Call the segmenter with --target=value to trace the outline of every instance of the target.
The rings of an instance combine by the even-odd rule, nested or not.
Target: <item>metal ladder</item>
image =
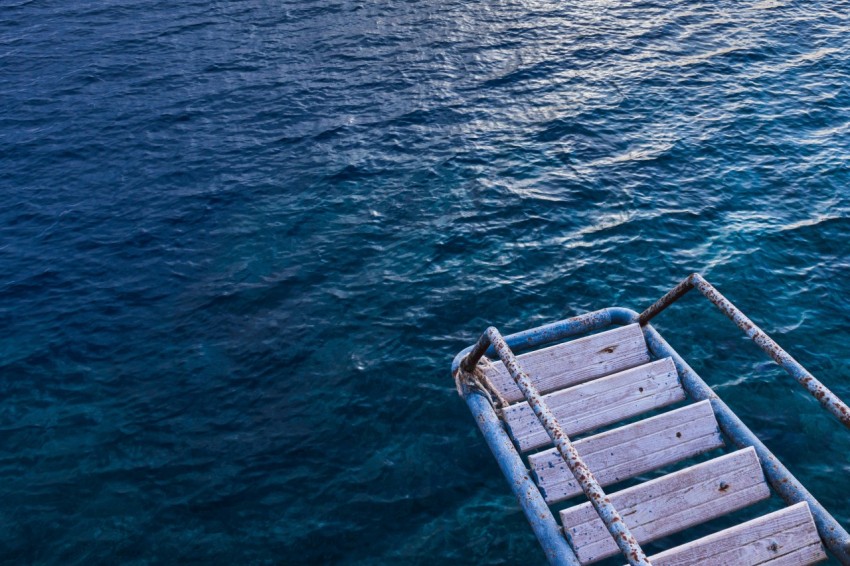
[[[641,314],[622,308],[604,309],[505,337],[494,327],[488,328],[475,345],[456,355],[452,368],[461,392],[552,564],[588,564],[621,551],[630,564],[749,563],[813,563],[826,558],[821,541],[842,564],[850,564],[850,536],[651,326],[648,322],[692,288],[697,288],[848,428],[849,408],[697,273],[692,274]],[[648,558],[639,545],[768,498],[767,481],[789,507]],[[737,451],[609,495],[602,487],[722,446],[721,430]],[[569,437],[684,400],[687,396],[694,404],[573,442]],[[590,502],[560,511],[563,532],[547,506],[584,492]],[[530,349],[620,324],[619,328],[516,356],[512,350]],[[553,443],[554,448],[528,456],[529,470],[519,454]],[[485,355],[499,358],[502,363],[487,364]]]

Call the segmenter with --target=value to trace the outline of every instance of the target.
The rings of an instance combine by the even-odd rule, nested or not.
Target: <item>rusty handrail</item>
[[[693,273],[639,315],[638,322],[643,326],[694,287],[718,308],[779,365],[810,392],[819,402],[822,407],[834,415],[841,423],[850,429],[850,407],[834,394],[727,299],[713,286],[698,273]]]
[[[528,402],[533,411],[552,440],[560,454],[621,551],[632,566],[651,566],[650,562],[618,512],[576,450],[527,374],[522,369],[512,351],[496,327],[489,327],[482,335],[470,353],[461,361],[460,370],[470,373],[474,372],[478,362],[491,344]]]

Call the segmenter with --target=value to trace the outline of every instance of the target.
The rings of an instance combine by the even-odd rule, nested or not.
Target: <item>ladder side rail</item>
[[[501,470],[525,514],[540,544],[549,563],[553,566],[582,566],[563,534],[561,529],[526,467],[489,400],[481,392],[465,390],[464,398],[489,448],[494,455]]]

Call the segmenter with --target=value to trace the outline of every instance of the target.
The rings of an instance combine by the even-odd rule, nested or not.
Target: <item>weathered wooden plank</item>
[[[636,476],[722,446],[723,442],[710,402],[706,400],[574,442],[575,447],[599,483],[604,486]],[[529,456],[529,462],[547,502],[553,504],[583,492],[560,455],[555,448]]]
[[[573,435],[628,418],[684,399],[685,395],[679,381],[676,369],[671,359],[666,358],[559,391],[544,396],[545,402],[555,415],[566,435]],[[521,402],[504,409],[504,419],[522,452],[550,444],[550,438],[528,404]]]
[[[632,324],[546,348],[519,355],[520,364],[540,392],[545,393],[571,386],[625,369],[647,363],[650,358],[639,324]],[[510,404],[525,399],[500,360],[495,360],[485,373],[490,381]]]
[[[645,543],[726,514],[769,497],[769,492],[755,450],[749,447],[610,495],[612,502],[639,543]],[[584,564],[593,562],[618,553],[618,548],[589,502],[561,511],[561,518],[565,531],[580,561]]]
[[[824,551],[823,546],[819,540],[818,543],[797,550],[793,552],[774,559],[758,563],[759,565],[768,564],[771,566],[797,566],[813,564],[824,561],[828,558]],[[733,564],[738,564],[731,555],[726,563],[730,566]]]
[[[767,564],[774,566],[794,566],[819,562],[827,558],[820,540],[807,503],[802,502],[786,508],[652,556],[650,560],[654,566],[681,566],[702,564],[748,566]]]

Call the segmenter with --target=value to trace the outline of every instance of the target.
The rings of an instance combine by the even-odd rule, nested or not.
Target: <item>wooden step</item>
[[[646,543],[737,510],[769,497],[770,493],[754,448],[749,447],[679,471],[610,495],[610,499],[639,543]],[[619,549],[589,502],[561,511],[561,520],[566,534],[581,563],[588,564],[618,553]]]
[[[633,324],[517,356],[519,363],[541,393],[547,393],[632,367],[647,363],[650,358],[639,324]],[[496,360],[485,373],[490,381],[508,402],[513,403],[525,398],[500,360]]]
[[[553,412],[566,435],[574,435],[626,419],[633,416],[683,400],[685,396],[675,366],[670,358],[666,358],[543,396],[546,404]],[[521,451],[526,451],[551,444],[550,438],[526,401],[512,405],[504,410],[504,419]]]
[[[722,446],[723,442],[710,402],[706,400],[586,438],[573,443],[575,447],[599,483],[604,486],[636,476]],[[547,503],[552,504],[582,493],[580,486],[556,449],[552,449],[529,456],[529,463]]]
[[[716,565],[743,566],[768,565],[775,566],[795,566],[816,563],[827,559],[807,502],[802,502],[661,553],[649,558],[653,566],[684,566],[708,564]]]

